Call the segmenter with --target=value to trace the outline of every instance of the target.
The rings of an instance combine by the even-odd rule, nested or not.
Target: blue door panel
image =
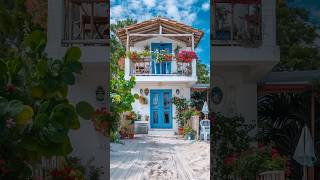
[[[171,72],[171,62],[169,62],[155,63],[153,59],[155,57],[151,57],[152,74],[170,74]],[[151,51],[154,52],[157,50],[159,51],[164,50],[165,50],[170,54],[172,54],[172,43],[151,43]]]
[[[158,128],[167,129],[172,128],[172,103],[171,105],[172,91],[170,90],[151,90],[150,93],[150,122],[151,128]]]

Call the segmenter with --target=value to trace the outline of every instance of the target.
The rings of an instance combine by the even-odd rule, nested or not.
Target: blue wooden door
[[[172,128],[172,103],[171,105],[172,91],[170,90],[151,90],[150,93],[150,122],[151,128],[169,129]]]
[[[152,74],[170,74],[171,72],[171,62],[167,62],[157,63],[154,62],[154,58],[152,55],[152,60],[151,64],[152,68]],[[163,50],[165,50],[167,53],[172,54],[172,44],[170,43],[152,43],[151,46],[151,51],[154,52],[158,50],[160,53]]]

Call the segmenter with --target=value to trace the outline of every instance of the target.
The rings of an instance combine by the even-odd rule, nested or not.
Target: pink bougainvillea
[[[179,52],[178,56],[178,60],[182,61],[183,62],[188,63],[192,62],[193,58],[194,59],[198,60],[198,58],[197,54],[193,51],[188,51],[184,50],[180,52]]]

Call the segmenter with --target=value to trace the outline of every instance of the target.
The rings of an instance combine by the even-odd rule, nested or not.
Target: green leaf
[[[38,50],[43,47],[46,42],[46,37],[45,33],[39,30],[35,30],[37,31],[34,31],[25,38],[24,41],[25,45],[26,45],[31,48],[29,49],[36,51],[34,50]]]
[[[76,111],[80,117],[82,117],[84,119],[89,120],[91,119],[93,114],[95,110],[94,109],[89,103],[82,101],[83,102],[79,102],[76,106]]]
[[[8,72],[8,68],[6,63],[4,61],[0,60],[0,76],[6,76]]]
[[[63,80],[65,84],[69,85],[73,85],[75,82],[75,78],[72,72],[73,71],[71,71],[67,68],[65,68],[61,73],[62,80]]]
[[[79,47],[72,47],[68,49],[65,55],[64,59],[66,63],[69,63],[74,61],[78,61],[80,59],[81,55],[81,51]]]
[[[48,115],[44,113],[41,113],[37,115],[35,119],[33,124],[35,128],[40,129],[44,127],[48,124],[49,120],[49,116]]]
[[[8,104],[8,100],[6,98],[2,97],[0,97],[0,116],[3,116],[7,111]]]
[[[58,123],[54,123],[54,121],[51,126],[48,127],[48,132],[47,130],[49,140],[55,143],[63,143],[68,137],[68,130],[63,127],[63,126]]]
[[[39,147],[37,142],[34,138],[27,136],[28,137],[24,137],[22,140],[20,146],[21,144],[21,147],[29,151],[36,151],[38,148]]]
[[[22,66],[22,60],[19,58],[15,58],[15,59],[7,61],[8,72],[9,71],[12,77],[13,76],[14,76],[21,70]]]
[[[54,60],[50,68],[50,69],[52,76],[56,77],[59,76],[60,72],[61,69],[63,65],[62,66],[62,61],[58,60]]]
[[[24,106],[22,102],[17,100],[13,100],[9,102],[7,111],[9,112],[11,116],[15,118],[16,117],[21,113],[19,112],[23,112],[22,111],[24,107]]]
[[[36,67],[37,73],[41,79],[42,78],[46,75],[46,74],[48,71],[48,69],[47,60],[43,59],[39,61]]]
[[[83,69],[83,67],[81,63],[77,61],[73,61],[75,62],[71,62],[69,65],[69,69],[70,68],[72,72],[80,74]]]

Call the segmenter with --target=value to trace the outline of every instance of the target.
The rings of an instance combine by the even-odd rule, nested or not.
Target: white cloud
[[[124,9],[121,5],[117,5],[113,7],[111,7],[110,13],[111,17],[117,18],[122,16],[124,11]]]
[[[202,3],[207,2],[207,0],[164,0],[160,1],[154,0],[111,0],[111,23],[128,18],[132,18],[137,20],[139,22],[155,17],[160,16],[169,18],[189,25],[193,25],[196,22],[199,10],[203,9],[201,7]],[[200,3],[200,7],[194,5]]]
[[[207,3],[202,4],[201,9],[204,11],[208,11],[210,9],[210,5],[209,2],[205,2]]]
[[[155,0],[143,0],[144,4],[149,8],[150,8],[154,7],[156,3],[155,4]]]

